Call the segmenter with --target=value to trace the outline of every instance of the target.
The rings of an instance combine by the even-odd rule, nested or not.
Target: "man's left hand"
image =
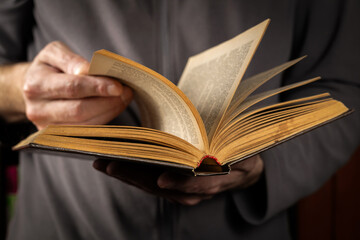
[[[185,205],[195,205],[204,200],[212,198],[216,194],[233,189],[243,189],[252,185],[258,181],[263,171],[265,165],[259,154],[250,158],[233,165],[230,174],[225,175],[200,177],[190,176],[172,172],[162,172],[152,171],[145,167],[130,165],[114,161],[98,160],[94,162],[94,168],[104,173],[156,195],[164,197],[172,202],[179,203]]]

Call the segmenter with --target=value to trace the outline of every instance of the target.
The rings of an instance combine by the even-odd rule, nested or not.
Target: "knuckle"
[[[77,97],[79,93],[79,89],[80,85],[79,81],[77,81],[75,77],[73,78],[72,78],[68,81],[65,82],[64,92],[67,97],[69,98],[73,98]]]
[[[65,120],[71,120],[77,122],[81,122],[85,120],[84,111],[83,105],[81,101],[79,101],[72,104],[71,103],[71,107],[68,108],[67,115],[67,119]]]
[[[95,92],[99,93],[101,95],[107,95],[108,92],[107,87],[105,84],[100,84],[96,86],[96,88]]]
[[[36,122],[40,120],[41,118],[40,113],[39,115],[39,111],[36,111],[36,109],[30,106],[27,106],[26,109],[26,115],[28,119],[32,122]]]
[[[31,99],[37,96],[39,92],[39,87],[31,81],[26,81],[23,86],[23,93],[26,98]]]

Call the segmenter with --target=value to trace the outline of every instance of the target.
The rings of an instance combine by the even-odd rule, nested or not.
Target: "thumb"
[[[36,59],[38,61],[54,67],[60,70],[65,73],[70,74],[78,75],[83,74],[87,74],[89,69],[89,63],[87,60],[73,52],[72,50],[63,43],[58,41],[49,43],[37,56]]]
[[[87,75],[89,71],[90,64],[89,64],[84,58],[82,62],[81,60],[77,63],[75,63],[75,64],[72,68],[71,74],[78,75]]]

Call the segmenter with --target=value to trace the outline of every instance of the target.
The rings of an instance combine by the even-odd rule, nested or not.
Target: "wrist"
[[[25,105],[22,92],[25,76],[30,63],[19,63],[8,65],[0,66],[0,114],[3,119],[8,122],[12,122],[23,121],[26,119],[25,110]]]

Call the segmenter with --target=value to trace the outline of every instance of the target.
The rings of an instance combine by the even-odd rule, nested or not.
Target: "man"
[[[236,35],[267,18],[271,18],[272,22],[247,73],[251,75],[296,57],[309,54],[308,59],[268,84],[265,88],[272,88],[319,75],[325,80],[281,96],[282,100],[328,91],[354,109],[359,105],[359,73],[356,69],[360,35],[352,26],[359,18],[356,13],[360,3],[356,1],[222,1],[97,1],[89,0],[77,1],[65,0],[59,1],[24,0],[15,2],[3,0],[0,4],[0,57],[2,64],[0,81],[1,115],[9,121],[16,121],[27,117],[39,130],[49,124],[104,124],[114,119],[115,124],[137,124],[130,102],[133,94],[131,89],[109,78],[87,76],[88,61],[93,51],[103,48],[132,59],[160,72],[176,83],[179,78],[187,58]],[[225,239],[290,239],[286,210],[298,200],[316,189],[347,160],[359,142],[359,113],[355,114],[274,148],[234,166],[231,174],[226,176],[197,178],[157,171],[149,173],[144,169],[137,170],[116,162],[96,161],[93,166],[102,172],[94,171],[88,161],[33,153],[21,153],[20,188],[15,216],[9,231],[8,239],[215,239],[221,237]]]

